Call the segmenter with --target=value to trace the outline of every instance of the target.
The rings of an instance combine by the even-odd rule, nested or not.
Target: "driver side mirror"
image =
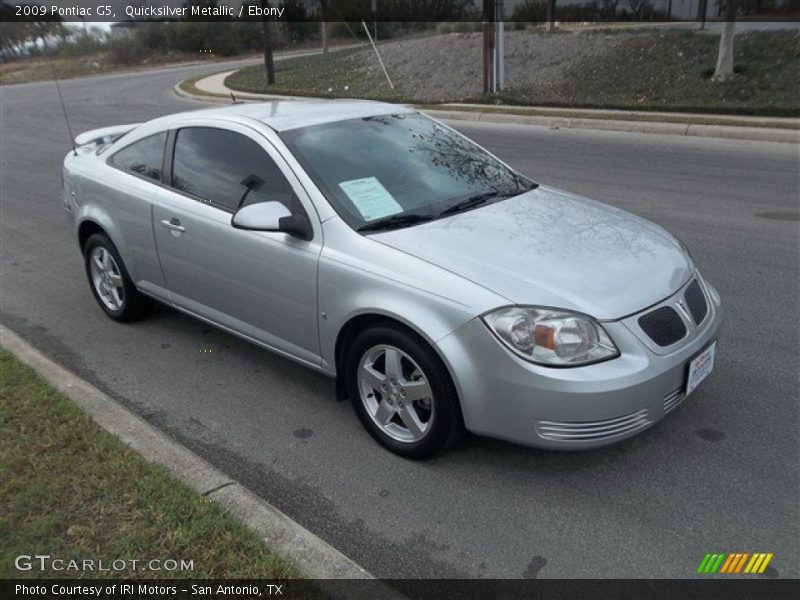
[[[305,215],[293,215],[281,202],[269,201],[248,205],[240,209],[233,215],[231,223],[234,228],[253,231],[283,232],[307,241],[312,238],[313,233],[310,223]]]

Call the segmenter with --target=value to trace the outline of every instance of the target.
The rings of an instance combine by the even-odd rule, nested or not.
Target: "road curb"
[[[272,552],[290,561],[307,577],[313,579],[376,579],[373,575],[275,507],[246,489],[240,484],[91,384],[57,364],[5,326],[0,325],[0,345],[34,370],[51,385],[66,396],[85,412],[102,428],[118,438],[150,462],[163,466],[173,476],[201,494],[221,505],[258,535]],[[404,599],[403,595],[377,580],[369,587],[369,598]],[[348,590],[346,597],[340,585],[327,590],[322,582],[321,587],[332,595],[350,598],[358,597],[358,591]]]
[[[182,80],[173,87],[174,94],[185,99],[197,101],[218,103],[223,104],[231,104],[233,100],[230,94],[216,94],[204,93],[198,94],[186,91],[181,86],[189,80]],[[237,91],[233,91],[236,101],[251,102],[263,102],[273,100],[300,100],[307,98],[300,97],[277,95],[255,94]]]
[[[612,119],[605,119],[597,117],[575,117],[546,115],[546,110],[537,109],[540,114],[524,115],[491,111],[458,110],[457,105],[452,109],[446,109],[416,104],[415,108],[435,118],[489,123],[542,126],[557,129],[596,130],[673,135],[688,137],[703,137],[800,144],[800,130],[796,129],[741,125],[701,124],[691,121],[655,121]],[[225,87],[225,93],[204,92],[199,94],[187,91],[182,86],[190,80],[182,80],[173,87],[174,93],[183,98],[207,102],[230,103],[232,99],[230,93],[234,94],[237,101],[256,102],[275,100],[299,100],[312,98],[305,97],[259,94],[235,91]],[[554,109],[557,114],[565,109]],[[212,77],[220,73],[207,76]],[[625,111],[611,111],[617,113]]]
[[[451,110],[427,109],[423,106],[416,106],[427,114],[439,119],[462,120],[491,123],[541,126],[560,129],[595,130],[673,135],[692,137],[705,137],[800,144],[800,131],[792,129],[727,125],[711,125],[690,123],[623,120],[609,120],[597,118],[576,118],[557,116],[531,115],[521,115],[493,112],[480,112]]]

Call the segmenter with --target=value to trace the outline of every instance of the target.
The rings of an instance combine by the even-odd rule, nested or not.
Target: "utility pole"
[[[275,82],[275,74],[273,52],[269,27],[269,23],[265,15],[269,14],[269,0],[260,0],[260,7],[262,11],[262,25],[263,47],[266,76],[266,81],[267,85],[273,85]]]
[[[556,0],[546,0],[546,31],[551,33],[554,29],[555,11]]]
[[[322,54],[328,54],[328,33],[327,29],[328,11],[328,0],[320,0],[320,15],[321,21],[320,25],[322,44]]]
[[[505,83],[504,42],[504,13],[503,0],[483,0],[483,93],[495,93],[504,87]]]
[[[504,0],[496,0],[496,21],[495,68],[495,87],[494,92],[502,90],[505,86],[505,67],[504,44],[504,31],[505,27],[504,6]]]
[[[698,11],[698,19],[700,22],[700,29],[701,31],[705,29],[707,8],[707,0],[699,0]]]
[[[493,89],[492,81],[493,77],[493,67],[494,29],[493,25],[494,17],[494,0],[483,0],[483,52],[483,94],[490,93]]]
[[[379,41],[378,40],[377,19],[377,0],[371,0],[371,9],[373,16],[374,29],[374,33],[373,37],[375,42]]]

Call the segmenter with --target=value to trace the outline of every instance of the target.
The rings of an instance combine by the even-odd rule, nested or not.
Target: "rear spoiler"
[[[95,145],[97,146],[110,143],[115,141],[127,133],[140,125],[142,123],[135,123],[101,128],[87,131],[80,134],[75,137],[75,146]]]

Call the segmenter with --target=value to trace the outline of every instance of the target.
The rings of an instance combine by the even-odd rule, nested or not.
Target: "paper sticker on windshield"
[[[401,207],[375,176],[341,182],[339,185],[366,221],[370,221],[399,213],[403,211]]]

